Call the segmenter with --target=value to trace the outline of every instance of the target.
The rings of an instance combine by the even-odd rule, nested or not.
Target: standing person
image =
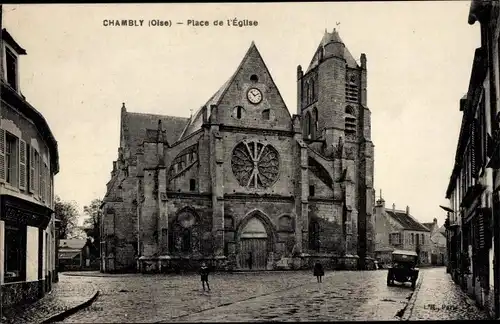
[[[313,270],[314,276],[318,277],[317,278],[317,282],[320,283],[322,282],[322,277],[324,274],[324,270],[322,264],[320,262],[316,262],[316,264],[314,266],[314,272]]]
[[[205,263],[203,262],[201,267],[200,270],[201,280],[203,287],[203,291],[205,291],[205,283],[206,283],[208,291],[210,291],[210,289],[208,279],[209,270]]]

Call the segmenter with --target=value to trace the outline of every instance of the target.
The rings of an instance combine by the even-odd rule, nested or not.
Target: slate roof
[[[420,231],[430,232],[430,230],[426,227],[420,223],[418,222],[412,217],[406,214],[406,212],[402,211],[395,210],[389,209],[390,210],[386,210],[387,214],[398,222],[403,226],[403,228],[407,230]]]
[[[331,42],[336,42],[344,44],[344,58],[346,62],[349,67],[354,68],[359,67],[356,61],[350,52],[345,45],[335,28],[332,33],[328,33],[325,29],[325,33],[321,41],[315,54],[312,59],[310,64],[306,72],[306,74],[311,70],[316,67],[319,63],[319,53],[325,45]]]
[[[161,120],[164,134],[168,143],[172,144],[178,140],[189,119],[189,118],[144,113],[130,112],[126,112],[125,125],[127,132],[125,140],[130,147],[133,154],[136,153],[137,147],[142,144],[146,140],[151,140],[151,133],[158,130],[158,121]]]
[[[423,225],[430,230],[432,230],[432,229],[434,225],[434,223],[432,222],[430,223],[422,223],[422,225]]]

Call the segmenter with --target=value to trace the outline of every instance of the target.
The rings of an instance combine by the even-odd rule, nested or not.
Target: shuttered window
[[[35,183],[36,183],[35,178],[35,161],[36,163],[35,156],[35,149],[31,146],[30,145],[29,154],[29,192],[34,193],[36,188]]]
[[[5,136],[6,136],[5,130],[1,129],[0,130],[0,182],[2,182],[2,183],[6,181],[6,159],[5,155],[6,147],[6,140]]]
[[[19,142],[19,189],[24,190],[26,190],[27,172],[27,157],[26,146],[26,142],[20,139]]]

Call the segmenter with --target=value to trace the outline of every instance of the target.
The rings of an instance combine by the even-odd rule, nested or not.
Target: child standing
[[[205,283],[206,283],[208,291],[210,291],[210,289],[208,279],[209,270],[205,263],[202,263],[202,265],[200,269],[201,280],[203,287],[203,291],[205,291]]]
[[[317,282],[320,283],[322,282],[322,277],[324,274],[324,270],[322,264],[320,262],[316,262],[316,264],[314,266],[314,276],[318,277],[317,278]]]

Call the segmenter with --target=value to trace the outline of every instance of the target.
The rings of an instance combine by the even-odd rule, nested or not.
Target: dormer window
[[[5,50],[6,56],[6,76],[7,82],[13,89],[18,90],[17,77],[17,58],[16,54],[8,48],[6,46]]]

